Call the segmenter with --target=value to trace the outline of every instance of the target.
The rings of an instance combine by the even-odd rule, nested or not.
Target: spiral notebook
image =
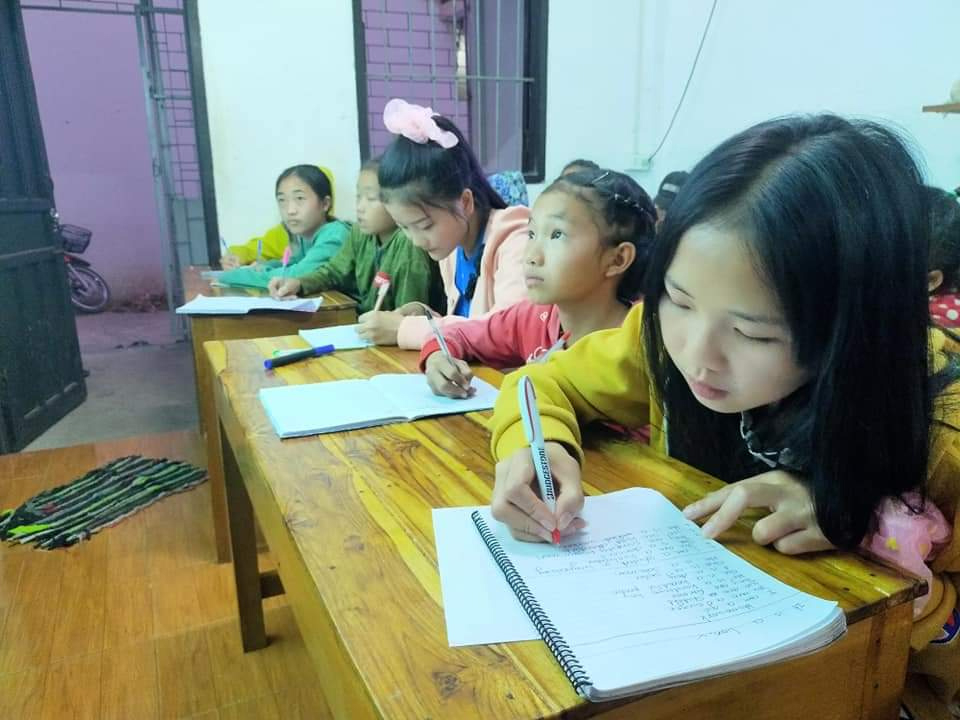
[[[583,513],[587,529],[557,546],[519,542],[483,508],[434,509],[434,523],[449,641],[466,637],[478,642],[500,642],[541,637],[579,694],[591,701],[611,700],[764,665],[812,652],[844,636],[846,619],[837,604],[806,594],[773,578],[701,534],[700,529],[659,493],[642,487],[587,498]]]

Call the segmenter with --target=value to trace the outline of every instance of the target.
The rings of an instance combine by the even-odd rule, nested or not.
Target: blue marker
[[[268,370],[287,365],[300,360],[324,355],[332,353],[335,349],[332,344],[306,349],[301,351],[289,353],[276,357],[264,360],[264,368]]]

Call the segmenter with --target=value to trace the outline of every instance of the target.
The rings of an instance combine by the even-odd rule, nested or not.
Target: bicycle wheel
[[[104,310],[110,299],[110,290],[103,278],[91,268],[79,266],[69,265],[68,272],[71,294],[71,302],[77,310],[87,313],[98,313]]]

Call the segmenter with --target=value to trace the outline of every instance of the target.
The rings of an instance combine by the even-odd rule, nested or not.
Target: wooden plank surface
[[[299,329],[307,329],[354,323],[357,317],[355,300],[340,292],[332,291],[318,294],[324,301],[315,313],[287,312],[258,312],[240,316],[221,315],[189,316],[193,351],[200,431],[205,440],[208,471],[210,475],[212,509],[216,557],[219,562],[228,562],[231,556],[229,533],[226,520],[226,499],[223,478],[222,450],[215,417],[216,409],[213,397],[213,379],[203,355],[203,343],[207,341],[266,337],[296,334]],[[184,296],[190,300],[198,294],[218,296],[265,296],[266,291],[254,288],[213,287],[201,275],[205,267],[191,266],[183,270]]]
[[[294,337],[206,343],[206,354],[219,381],[217,400],[222,423],[301,630],[335,717],[634,717],[676,717],[679,709],[694,711],[692,716],[782,718],[785,702],[794,703],[811,717],[893,717],[903,681],[910,624],[910,603],[919,586],[853,554],[830,553],[808,558],[787,557],[751,542],[751,519],[744,519],[721,539],[730,549],[767,572],[804,591],[839,602],[851,623],[848,637],[823,652],[765,668],[662,692],[638,701],[593,705],[578,698],[542,642],[462,648],[447,647],[431,519],[432,507],[487,504],[493,476],[484,413],[437,418],[352,432],[281,441],[277,438],[256,396],[265,387],[415,370],[417,354],[382,348],[337,353],[264,373],[261,360],[278,347],[297,347],[301,341]],[[680,506],[719,486],[719,482],[636,444],[591,435],[585,468],[586,491],[595,494],[642,484],[656,489]],[[498,383],[499,373],[480,371],[487,380]]]
[[[61,720],[68,718],[99,720],[150,720],[187,717],[260,719],[268,717],[324,720],[332,716],[317,688],[319,680],[285,598],[270,599],[265,620],[271,645],[262,652],[243,654],[236,629],[237,614],[230,566],[210,563],[214,538],[210,529],[208,485],[204,484],[155,503],[72,548],[44,552],[25,545],[0,545],[0,717],[22,720]],[[68,482],[113,459],[132,453],[202,463],[203,451],[198,435],[193,430],[0,457],[0,508],[14,507],[42,489]],[[271,558],[261,556],[262,568],[273,567]]]

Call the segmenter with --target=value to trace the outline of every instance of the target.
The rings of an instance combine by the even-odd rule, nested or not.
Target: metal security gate
[[[53,223],[54,199],[20,11],[16,4],[0,3],[0,132],[0,328],[0,454],[19,451],[85,399],[86,392],[74,317],[70,301],[62,249]]]
[[[211,172],[201,173],[201,154],[198,150],[197,115],[203,110],[202,93],[198,103],[193,84],[199,76],[196,37],[191,44],[189,14],[196,9],[185,5],[192,0],[30,0],[21,4],[22,9],[82,13],[100,13],[130,15],[135,18],[153,168],[154,185],[159,225],[163,242],[162,254],[167,302],[170,309],[171,326],[176,335],[185,336],[185,324],[172,310],[184,301],[180,269],[189,265],[208,265],[211,243],[216,249],[217,239]],[[209,138],[205,138],[205,156],[209,158]]]

